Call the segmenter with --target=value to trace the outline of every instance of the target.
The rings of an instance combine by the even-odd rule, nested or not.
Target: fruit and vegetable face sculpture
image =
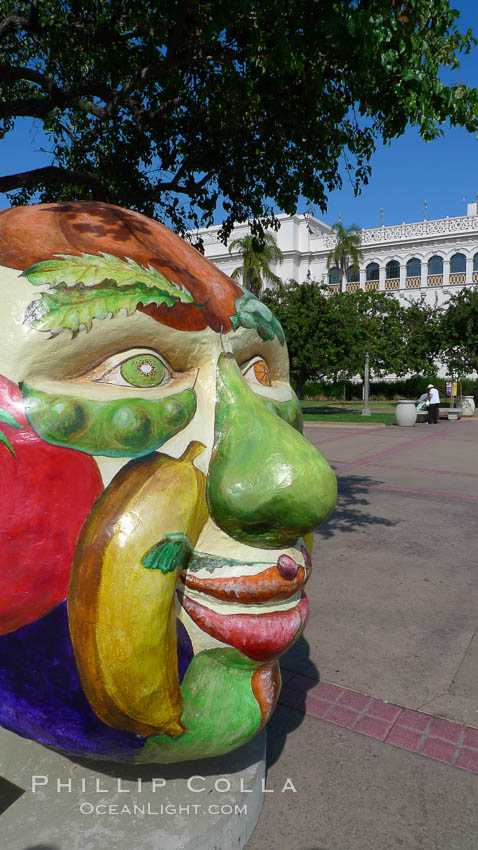
[[[268,309],[163,226],[136,213],[103,204],[78,202],[9,209],[0,213],[0,482],[0,726],[67,753],[117,761],[176,762],[226,753],[248,741],[260,730],[274,709],[280,686],[278,659],[301,634],[309,614],[303,586],[311,573],[307,537],[335,506],[336,478],[323,458],[302,435],[301,410],[288,382],[288,357],[282,329]]]

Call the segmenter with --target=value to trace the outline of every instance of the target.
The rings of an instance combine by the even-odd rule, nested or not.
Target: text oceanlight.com
[[[150,803],[144,804],[133,803],[129,805],[111,804],[100,803],[95,805],[84,801],[78,806],[82,815],[140,815],[173,816],[179,815],[186,816],[196,816],[204,814],[217,815],[233,815],[242,816],[247,815],[247,804],[211,804],[205,807],[199,804],[162,804],[155,806]]]

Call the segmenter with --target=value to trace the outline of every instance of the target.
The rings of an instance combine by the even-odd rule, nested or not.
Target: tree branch
[[[55,106],[51,98],[33,98],[29,99],[18,99],[4,102],[0,102],[0,118],[17,117],[24,116],[38,118],[46,118],[49,113]]]
[[[216,169],[212,169],[205,174],[200,180],[187,182],[187,184],[182,184],[179,182],[186,169],[186,165],[184,163],[179,169],[175,176],[168,182],[158,182],[151,188],[150,199],[152,201],[158,202],[160,196],[158,196],[158,190],[165,191],[171,191],[185,194],[191,197],[201,192],[203,188],[215,173]]]
[[[4,64],[0,66],[0,79],[7,83],[26,81],[38,84],[52,99],[52,106],[64,107],[68,105],[78,106],[84,110],[85,104],[89,105],[88,101],[79,101],[77,96],[95,97],[100,98],[106,102],[112,101],[121,93],[117,90],[112,89],[103,83],[93,80],[86,80],[72,83],[62,88],[56,84],[53,78],[34,69]],[[92,111],[100,117],[104,117],[101,106],[92,103]],[[31,99],[28,103],[34,103],[35,99]],[[38,102],[46,103],[46,100],[42,101]]]
[[[74,108],[89,112],[102,120],[107,120],[120,105],[129,109],[137,122],[143,124],[154,121],[166,112],[177,106],[186,105],[188,101],[183,97],[177,97],[153,109],[144,109],[140,102],[129,96],[125,90],[112,89],[103,83],[93,80],[85,80],[72,83],[61,88],[55,83],[54,79],[33,69],[4,64],[0,66],[0,79],[7,83],[19,82],[23,80],[37,84],[48,94],[49,98],[35,98],[14,100],[0,104],[0,118],[11,114],[43,118],[54,108]],[[105,106],[92,102],[93,97],[103,99]]]
[[[71,83],[61,88],[53,78],[36,70],[31,68],[4,64],[0,64],[0,79],[7,83],[18,82],[23,80],[38,84],[44,91],[53,96],[61,97],[66,100],[72,96],[85,96],[101,98],[106,102],[122,94],[121,90],[112,89],[104,83],[94,80],[84,80]]]
[[[55,183],[78,184],[91,187],[97,200],[103,200],[114,201],[113,193],[109,193],[97,176],[92,173],[66,169],[54,165],[0,177],[0,193],[15,191],[22,188],[35,189],[42,185]],[[154,203],[160,202],[163,192],[170,191],[184,193],[190,197],[201,192],[203,187],[211,178],[215,172],[213,168],[199,180],[186,186],[179,182],[180,176],[185,169],[181,168],[172,180],[159,182],[140,191],[132,190],[127,191],[127,199],[123,199],[122,203],[144,203],[145,198]]]
[[[78,183],[97,189],[96,194],[99,200],[99,193],[106,199],[106,191],[102,185],[101,181],[94,174],[64,169],[57,166],[49,166],[0,177],[0,192],[7,192],[22,188],[36,188],[41,185],[47,183],[64,183],[73,184]]]
[[[12,83],[24,80],[30,82],[36,83],[49,93],[62,91],[55,82],[53,78],[46,75],[32,68],[3,64],[0,67],[0,78],[7,83]]]
[[[21,27],[28,28],[28,19],[24,18],[25,17],[11,15],[3,19],[0,23],[0,38],[12,31]]]
[[[0,22],[0,39],[5,35],[14,30],[23,28],[23,29],[35,32],[40,32],[43,28],[38,26],[38,12],[39,0],[32,0],[30,8],[30,13],[28,18],[20,15],[9,15]]]
[[[179,16],[172,29],[170,37],[166,45],[166,53],[164,61],[161,65],[154,65],[142,69],[124,88],[124,93],[127,97],[140,82],[146,82],[148,79],[148,73],[151,73],[153,69],[161,69],[162,75],[173,66],[177,50],[177,45],[184,29],[185,20],[190,6],[190,2],[184,2]]]
[[[101,120],[105,120],[110,117],[111,112],[107,107],[103,107],[93,102],[78,98],[67,99],[61,90],[53,96],[42,98],[18,99],[4,102],[0,102],[0,118],[11,117],[31,117],[45,119],[53,109],[57,108],[66,109],[71,109],[75,108],[83,112],[90,113]]]
[[[195,61],[203,65],[205,61],[219,63],[224,66],[243,61],[251,56],[252,52],[244,50],[240,53],[218,42],[214,44],[208,44],[206,57],[200,51],[198,55],[194,51],[178,62],[167,56],[159,63],[153,63],[140,69],[124,88],[125,93],[128,94],[136,88],[141,89],[147,82],[160,82],[170,71],[173,67],[185,69],[192,68]]]

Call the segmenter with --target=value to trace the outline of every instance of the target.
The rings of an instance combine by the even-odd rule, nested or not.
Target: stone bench
[[[449,413],[452,419],[460,419],[462,414],[461,408],[447,408],[439,407],[439,419],[450,419]],[[417,411],[417,423],[421,423],[426,422],[428,417],[428,413],[427,409],[420,410],[422,411]]]

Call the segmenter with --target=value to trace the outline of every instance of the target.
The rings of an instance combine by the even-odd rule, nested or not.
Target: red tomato
[[[8,633],[44,615],[66,597],[72,556],[81,527],[92,506],[104,488],[96,461],[90,456],[73,450],[52,446],[41,440],[29,426],[24,414],[22,396],[19,387],[0,375],[0,410],[12,415],[22,428],[16,428],[0,420],[0,431],[8,440],[14,452],[15,457],[4,442],[0,442],[0,634]]]

